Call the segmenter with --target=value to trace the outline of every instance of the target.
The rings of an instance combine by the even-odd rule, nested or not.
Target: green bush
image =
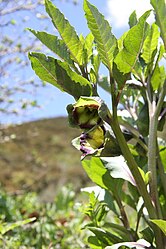
[[[76,201],[76,196],[71,186],[64,186],[57,195],[53,203],[41,203],[35,193],[27,193],[19,195],[10,195],[0,189],[0,204],[1,214],[0,221],[1,219],[0,228],[0,248],[16,249],[20,248],[21,249],[28,248],[26,249],[38,248],[42,249],[47,248],[60,248],[65,249],[70,248],[76,249],[85,248],[86,238],[87,236],[86,231],[82,232],[81,229],[85,222],[85,216],[80,214],[80,203]]]

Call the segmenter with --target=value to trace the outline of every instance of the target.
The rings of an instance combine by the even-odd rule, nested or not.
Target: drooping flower
[[[111,114],[110,113],[107,107],[101,99],[97,97],[81,97],[75,104],[67,106],[67,110],[69,115],[69,122],[71,126],[83,129],[82,130],[82,134],[77,138],[72,141],[72,143],[76,148],[82,152],[82,160],[86,155],[103,156],[115,156],[120,155],[121,152],[110,126],[103,120],[109,118]]]
[[[69,117],[69,121],[72,126],[75,126],[80,128],[84,130],[85,129],[90,129],[94,127],[96,125],[100,124],[101,120],[100,115],[99,117],[98,111],[100,107],[101,103],[99,98],[82,97],[73,105],[69,105],[67,109],[68,111]]]

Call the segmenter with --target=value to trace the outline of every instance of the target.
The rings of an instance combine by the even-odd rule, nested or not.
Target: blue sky
[[[43,118],[46,118],[60,116],[67,116],[66,109],[67,105],[74,102],[74,99],[68,95],[59,91],[59,90],[49,84],[48,86],[44,91],[39,89],[34,93],[35,97],[40,101],[41,105],[41,109],[33,109],[25,115],[18,117],[9,116],[3,121],[8,122],[20,122]],[[136,9],[139,16],[147,9],[151,8],[149,4],[149,0],[101,0],[103,1],[95,0],[89,1],[96,6],[99,10],[108,20],[112,26],[112,30],[116,37],[120,37],[128,28],[128,18],[131,12]],[[53,1],[56,5],[75,28],[78,34],[87,35],[89,31],[85,20],[82,4],[83,6],[83,0],[78,0],[78,4],[74,7],[70,0],[70,2],[55,0],[57,1]],[[40,21],[36,19],[34,19],[33,14],[28,16],[28,21],[26,21],[26,27],[32,28],[36,30],[43,30],[43,24],[41,25]],[[37,82],[38,78],[35,75],[29,63],[28,71],[21,70],[22,76],[26,75],[28,77],[34,77]],[[108,95],[101,90],[101,97],[105,100],[108,105],[110,100]],[[48,29],[51,34],[57,34],[50,20]],[[101,74],[108,74],[104,66],[101,70]],[[45,10],[43,5],[39,12],[45,14]],[[22,17],[18,12],[17,21]],[[11,31],[6,29],[6,33]],[[44,24],[44,21],[40,20]]]

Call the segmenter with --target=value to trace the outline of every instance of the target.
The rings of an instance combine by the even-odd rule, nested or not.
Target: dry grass
[[[73,182],[75,187],[79,187],[83,185],[87,178],[81,166],[80,159],[80,153],[73,148],[71,144],[71,140],[80,134],[80,131],[68,127],[67,120],[66,118],[56,118],[54,119],[49,119],[32,122],[16,126],[12,126],[5,129],[1,130],[0,156],[0,166],[1,172],[0,177],[0,181],[7,191],[26,190],[33,190],[37,191],[41,194],[41,198],[48,199],[55,195],[56,192],[61,186],[67,182]]]

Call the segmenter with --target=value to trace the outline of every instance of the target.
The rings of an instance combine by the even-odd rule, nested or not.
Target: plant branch
[[[165,80],[159,99],[157,104],[156,105],[155,93],[153,94],[153,98],[151,101],[151,96],[149,96],[149,91],[147,91],[147,94],[149,106],[149,132],[148,151],[148,168],[151,173],[150,189],[152,200],[153,200],[157,211],[158,217],[158,218],[162,218],[161,208],[160,207],[158,194],[157,185],[157,172],[156,168],[157,160],[157,136],[158,118],[162,107],[166,92],[166,80]],[[150,83],[149,86],[150,88]]]
[[[138,166],[133,157],[129,149],[123,134],[119,126],[116,115],[113,115],[113,118],[110,124],[119,143],[119,145],[123,154],[123,155],[127,162],[129,168],[134,178],[139,192],[142,197],[143,197],[145,205],[151,218],[156,218],[156,214],[153,206],[146,188],[146,186],[140,173]]]

